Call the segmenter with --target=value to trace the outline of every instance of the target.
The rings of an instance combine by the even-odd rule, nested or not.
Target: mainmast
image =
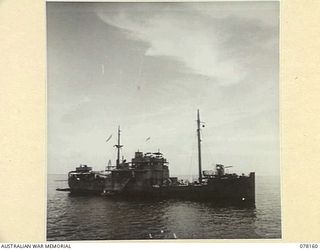
[[[121,129],[120,131],[120,126],[118,126],[118,144],[114,146],[117,148],[117,155],[116,166],[118,169],[120,162],[120,150],[122,146],[123,148],[123,145],[120,145],[120,135]]]
[[[202,183],[202,171],[201,154],[201,136],[200,132],[201,134],[200,123],[201,123],[200,119],[199,108],[197,111],[197,129],[198,145],[198,159],[199,175],[199,183]]]

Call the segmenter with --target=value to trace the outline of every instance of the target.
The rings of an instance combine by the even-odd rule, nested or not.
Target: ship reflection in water
[[[67,184],[66,175],[48,175],[48,195],[47,240],[115,240],[146,239],[174,239],[174,233],[177,239],[231,239],[266,238],[281,238],[280,212],[279,177],[264,177],[256,176],[256,208],[232,207],[218,207],[209,202],[198,202],[183,200],[167,200],[149,201],[117,199],[107,199],[102,196],[73,196],[66,192],[57,192],[56,188],[61,187],[62,182],[57,180],[64,180]]]

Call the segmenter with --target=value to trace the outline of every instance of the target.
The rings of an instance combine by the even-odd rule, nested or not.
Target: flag
[[[112,138],[112,134],[106,139],[106,143],[107,142]]]

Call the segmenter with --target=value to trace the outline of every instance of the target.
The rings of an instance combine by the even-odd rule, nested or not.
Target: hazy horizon
[[[278,176],[280,171],[279,108],[279,2],[138,3],[78,3],[48,2],[47,6],[48,106],[48,173],[66,173],[81,164],[86,164],[102,171],[110,159],[115,165],[117,126],[121,126],[124,158],[130,161],[135,151],[152,152],[161,151],[169,163],[171,175],[197,175],[196,112],[199,108],[201,117],[205,124],[202,133],[202,147],[203,169],[212,169],[216,163],[235,166],[233,171],[247,174],[253,171],[259,176],[267,175]],[[111,140],[105,142],[111,134]]]

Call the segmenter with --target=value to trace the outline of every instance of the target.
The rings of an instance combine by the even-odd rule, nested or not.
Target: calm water
[[[66,175],[48,175],[48,192],[47,239],[60,241],[67,240],[94,240],[101,239],[108,240],[115,239],[119,240],[130,239],[148,239],[150,233],[155,238],[173,238],[173,233],[180,239],[232,239],[255,238],[281,238],[280,188],[279,179],[274,177],[262,177],[256,176],[256,208],[242,208],[228,207],[220,208],[208,203],[169,200],[165,201],[116,201],[103,197],[97,196],[93,197],[87,196],[70,196],[68,192],[59,192],[54,189],[58,188],[67,187]]]

